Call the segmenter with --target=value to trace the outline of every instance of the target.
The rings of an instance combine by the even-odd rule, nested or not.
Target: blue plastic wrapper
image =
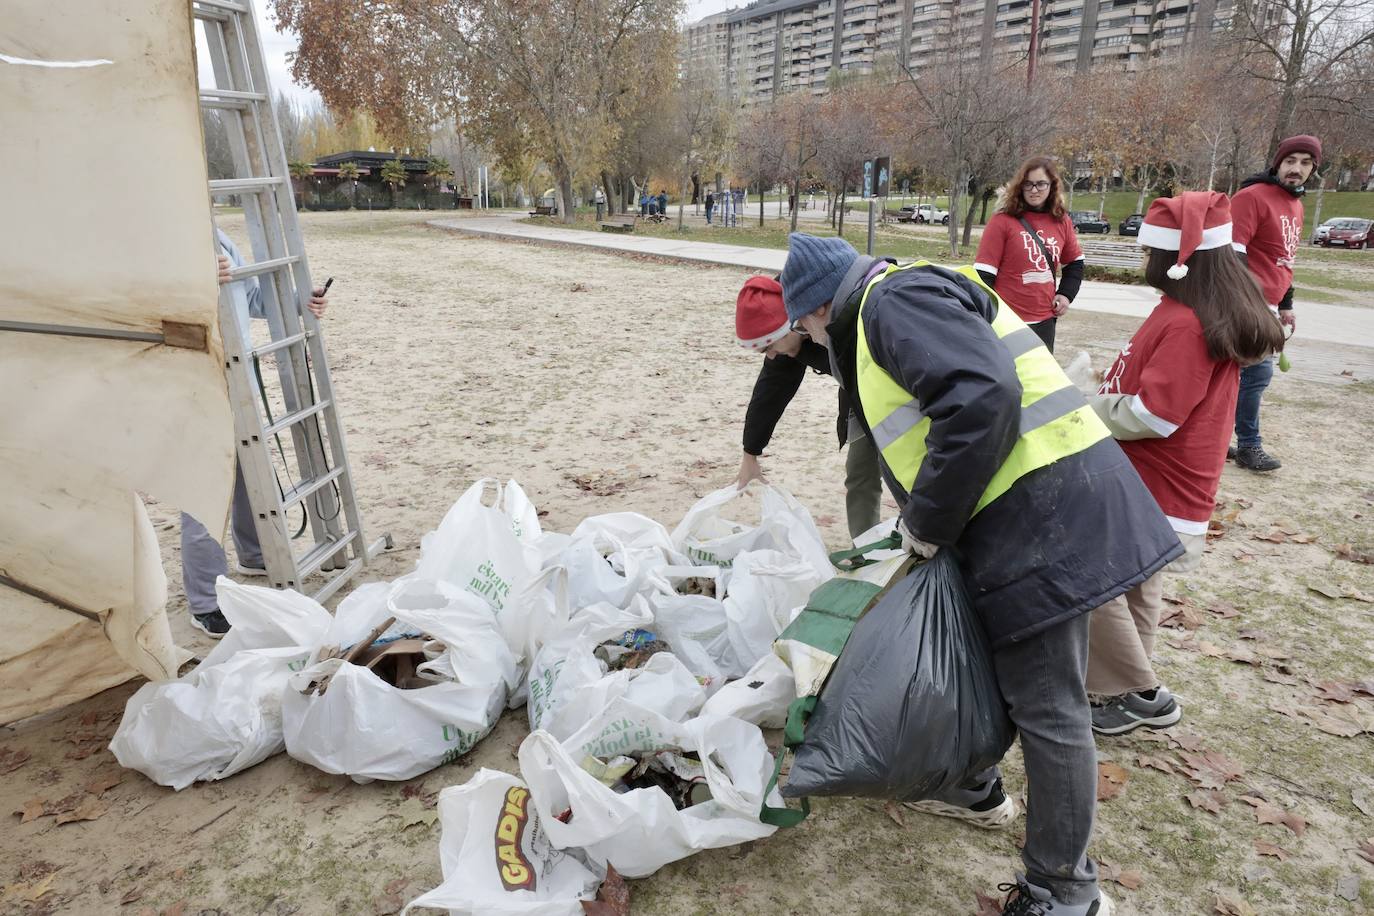
[[[816,708],[807,722],[782,794],[791,797],[836,795],[914,801],[935,797],[1001,760],[1015,736],[996,678],[986,637],[975,615],[953,552],[943,549],[896,584],[857,623],[822,690]]]

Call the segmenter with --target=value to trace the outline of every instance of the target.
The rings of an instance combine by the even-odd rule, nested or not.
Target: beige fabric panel
[[[0,156],[8,174],[6,218],[0,221],[0,319],[156,332],[167,319],[205,327],[207,346],[202,351],[135,342],[0,332],[0,573],[101,616],[106,637],[124,665],[151,677],[173,676],[177,657],[164,614],[166,583],[155,536],[137,492],[149,493],[204,520],[212,533],[222,533],[233,481],[233,427],[223,370],[211,221],[197,93],[192,24],[188,0],[84,0],[78,12],[50,0],[8,0],[0,43]],[[32,602],[0,589],[0,624],[12,632],[23,617],[32,643],[44,645],[80,622],[86,631],[100,627],[64,610],[36,616]],[[0,645],[0,666],[7,666],[17,651],[37,652]],[[48,696],[78,695],[86,688],[70,685]],[[83,669],[64,666],[63,677],[80,681]]]

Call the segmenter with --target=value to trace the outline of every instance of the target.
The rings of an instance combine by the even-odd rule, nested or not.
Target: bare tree
[[[753,109],[740,129],[734,147],[733,161],[737,171],[759,185],[761,190],[760,227],[764,224],[761,189],[789,176],[788,112],[786,106],[775,104]]]

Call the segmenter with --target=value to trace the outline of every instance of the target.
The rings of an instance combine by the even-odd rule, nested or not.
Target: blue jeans
[[[1235,419],[1235,428],[1238,448],[1260,447],[1262,442],[1260,431],[1259,414],[1262,397],[1272,378],[1274,370],[1272,358],[1241,369]]]

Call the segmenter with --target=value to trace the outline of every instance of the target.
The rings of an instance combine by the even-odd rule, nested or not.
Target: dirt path
[[[551,529],[568,531],[585,515],[632,509],[673,525],[698,496],[729,481],[737,468],[740,421],[759,362],[732,344],[733,299],[743,273],[474,239],[417,226],[415,214],[307,214],[303,220],[314,272],[336,277],[326,335],[369,533],[392,532],[397,545],[368,575],[387,580],[412,567],[421,537],[475,478],[514,477],[529,491]],[[1242,899],[1264,915],[1374,912],[1374,867],[1354,851],[1374,832],[1374,736],[1328,734],[1374,728],[1374,700],[1349,685],[1374,676],[1374,603],[1319,594],[1374,593],[1374,567],[1339,558],[1334,547],[1374,552],[1374,489],[1369,460],[1374,388],[1368,381],[1336,386],[1291,376],[1278,378],[1265,412],[1266,444],[1286,462],[1282,473],[1264,478],[1229,469],[1223,483],[1225,528],[1200,573],[1171,584],[1176,616],[1159,651],[1162,674],[1186,706],[1174,747],[1144,738],[1100,743],[1101,758],[1123,768],[1125,784],[1102,805],[1093,853],[1140,878],[1138,890],[1108,884],[1123,914],[1212,913],[1218,895]],[[440,880],[432,795],[484,766],[517,772],[513,751],[527,730],[523,710],[510,713],[470,756],[408,784],[355,785],[281,756],[221,783],[172,792],[118,767],[104,747],[134,683],[55,714],[0,730],[0,808],[7,818],[0,854],[2,913],[385,914]],[[658,914],[967,914],[1017,867],[1015,828],[992,834],[869,802],[820,801],[807,824],[755,844],[698,855],[632,885],[635,913]],[[843,542],[842,455],[833,447],[833,383],[811,377],[780,426],[764,469],[809,506],[832,545]],[[1136,324],[1130,319],[1077,313],[1061,327],[1064,355],[1086,345],[1103,364]],[[182,643],[206,651],[185,620],[173,506],[153,505],[173,594],[168,611]],[[97,815],[71,824],[8,813],[46,805]],[[1268,813],[1240,796],[1304,818],[1305,830],[1256,822]],[[1007,769],[1010,789],[1024,786],[1015,752]],[[1282,859],[1256,852],[1256,840],[1280,847]],[[1337,895],[1357,876],[1354,902]]]

